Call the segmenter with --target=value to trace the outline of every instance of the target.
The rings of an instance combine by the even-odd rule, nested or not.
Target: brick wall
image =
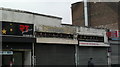
[[[80,26],[84,26],[84,12],[83,14],[84,8],[83,9],[84,5],[83,7],[84,4],[81,2],[76,3],[72,4],[71,10],[72,8],[72,24],[75,25]]]
[[[118,3],[116,2],[99,2],[93,3],[95,2],[89,2],[88,5],[88,10],[89,24],[90,27],[104,28],[113,29],[115,30],[119,28],[118,27],[119,23],[118,22],[119,20],[118,17],[119,19],[118,12],[119,14],[118,9]],[[84,18],[80,19],[82,17],[84,17],[84,12],[82,11],[84,11],[83,7],[83,3],[82,2],[80,3],[75,3],[71,6],[73,6],[72,9],[72,13],[73,17],[72,15],[73,23],[72,21],[73,25],[85,26],[84,25]],[[77,21],[78,20],[80,21]]]
[[[102,2],[98,2],[100,3],[90,3],[89,6],[90,4],[89,11],[89,16],[90,20],[89,20],[91,28],[92,27],[106,28],[113,29],[118,29],[118,25],[117,27],[118,21],[118,7],[117,3],[110,2],[112,3],[104,2],[106,3]]]

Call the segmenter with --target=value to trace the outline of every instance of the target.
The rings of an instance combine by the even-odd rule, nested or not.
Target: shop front
[[[109,56],[108,49],[110,46],[109,45],[104,43],[104,37],[100,36],[92,36],[88,35],[90,36],[86,35],[78,35],[78,45],[76,47],[76,62],[79,67],[86,67],[87,66],[89,61],[90,61],[90,58],[92,58],[92,62],[95,66],[96,67],[96,66],[99,67],[104,66],[102,67],[107,67],[109,63]]]
[[[120,55],[119,50],[120,46],[119,48],[120,44],[120,31],[116,30],[118,31],[111,31],[107,32],[107,35],[109,39],[110,46],[111,48],[110,47],[111,53],[111,63],[112,67],[119,67],[120,65],[119,61]]]
[[[77,40],[75,39],[74,38],[74,34],[76,33],[75,28],[69,27],[64,27],[66,26],[62,27],[48,26],[43,25],[45,26],[39,26],[39,29],[41,30],[36,30],[36,37],[35,52],[35,65],[39,67],[43,66],[44,67],[46,66],[50,67],[48,66],[59,67],[65,67],[63,66],[67,67],[65,66],[70,67],[75,67],[75,45],[77,44]]]
[[[51,38],[53,37],[49,38],[51,37],[47,38],[43,37],[38,37],[36,41],[37,41],[35,45],[35,54],[36,66],[41,67],[39,66],[44,66],[42,67],[46,66],[61,67],[67,66],[68,67],[68,66],[71,67],[75,67],[75,45],[77,44],[77,40],[70,39],[64,38],[59,38],[61,37],[57,38]]]
[[[94,42],[85,42],[79,41],[79,45],[77,50],[78,52],[77,51],[78,55],[77,57],[78,61],[78,65],[83,66],[81,65],[85,66],[83,65],[88,65],[88,62],[90,58],[93,58],[93,61],[94,65],[103,66],[107,66],[108,64],[108,48],[109,46],[107,44]]]
[[[119,65],[120,52],[119,54],[120,42],[119,41],[115,41],[111,40],[109,42],[111,46],[111,63],[112,67],[119,67],[120,63]]]
[[[3,40],[2,47],[2,54],[3,52],[2,57],[2,63],[3,67],[5,65],[12,65],[10,64],[19,66],[20,64],[20,66],[29,65],[31,66],[32,62],[32,46],[35,41],[35,39],[33,38],[19,37],[10,37],[6,36],[8,37],[3,36],[2,39]]]
[[[2,57],[2,65],[3,67],[6,66],[12,66],[10,67],[14,66],[18,66],[23,67],[26,65],[26,66],[30,66],[32,65],[32,61],[33,51],[32,47],[36,41],[36,40],[33,36],[33,24],[16,23],[13,22],[2,22],[2,49],[1,53]]]
[[[66,66],[75,67],[75,46],[74,45],[66,44],[48,43],[50,44],[42,43],[37,43],[35,47],[35,51],[36,61],[36,66],[39,66],[37,67],[44,66],[42,67],[46,66],[50,67],[48,66],[52,66],[55,67],[53,66],[57,67],[55,66],[62,67]]]

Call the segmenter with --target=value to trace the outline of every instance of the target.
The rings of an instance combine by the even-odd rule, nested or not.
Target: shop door
[[[23,52],[14,52],[13,56],[14,60],[14,65],[17,66],[23,66]]]
[[[23,52],[14,52],[13,55],[3,55],[2,58],[2,66],[4,67],[5,66],[6,67],[10,65],[11,62],[14,66],[18,66],[22,67],[23,65]]]
[[[12,55],[3,55],[2,58],[2,66],[4,67],[5,66],[9,66],[10,64],[10,60],[11,62]]]

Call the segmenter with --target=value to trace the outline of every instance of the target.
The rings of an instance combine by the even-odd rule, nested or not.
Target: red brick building
[[[119,20],[120,22],[119,17],[119,13],[120,15],[119,10],[119,2],[95,2],[97,3],[92,2],[88,2],[88,17],[89,27],[100,28],[106,28],[108,29],[117,30],[120,23]],[[72,24],[74,25],[81,26],[85,26],[84,21],[84,3],[82,2],[76,2],[78,3],[73,3],[71,8],[72,10]]]

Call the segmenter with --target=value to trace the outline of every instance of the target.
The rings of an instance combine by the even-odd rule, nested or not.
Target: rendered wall
[[[2,12],[2,19],[0,19],[0,21],[6,21],[15,22],[26,23],[35,24],[35,26],[43,25],[47,25],[52,26],[60,27],[61,23],[61,19],[63,19],[58,17],[46,15],[35,13],[24,11],[17,10],[4,8],[2,8],[0,9]]]

